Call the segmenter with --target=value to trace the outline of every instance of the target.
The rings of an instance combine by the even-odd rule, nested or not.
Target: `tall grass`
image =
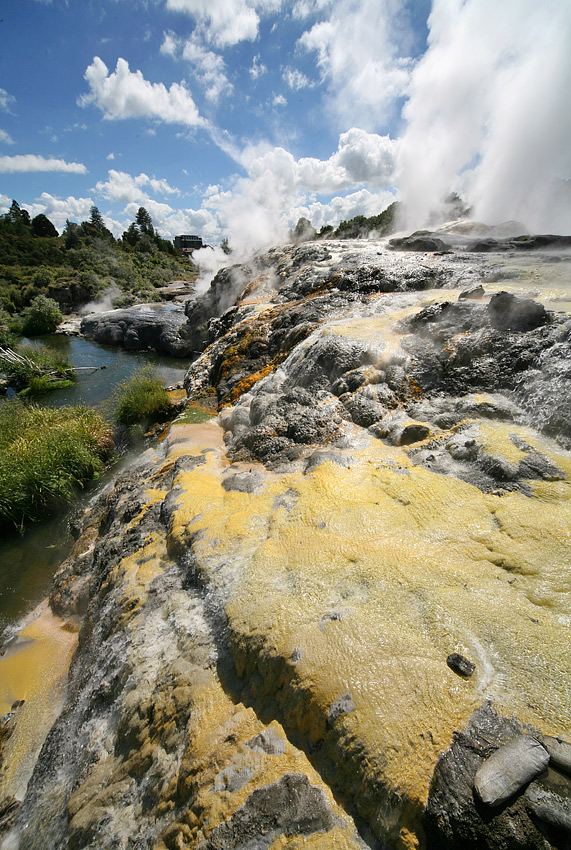
[[[156,374],[151,366],[146,366],[136,371],[128,380],[121,383],[116,387],[113,398],[114,410],[114,418],[118,425],[129,427],[137,424],[146,425],[166,419],[172,412],[172,406],[167,392],[161,379]]]
[[[99,413],[87,407],[79,406],[51,409],[15,400],[0,402],[0,526],[13,525],[21,527],[27,522],[40,519],[73,499],[78,489],[99,475],[112,451],[113,441],[111,429]]]

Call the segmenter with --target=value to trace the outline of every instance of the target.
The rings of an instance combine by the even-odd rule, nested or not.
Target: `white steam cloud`
[[[571,4],[557,0],[501,0],[434,0],[429,22],[428,48],[412,74],[409,98],[402,112],[408,123],[398,149],[398,182],[408,209],[410,226],[421,226],[450,190],[457,189],[474,207],[475,216],[489,223],[520,218],[531,230],[571,231],[571,144],[571,50]]]

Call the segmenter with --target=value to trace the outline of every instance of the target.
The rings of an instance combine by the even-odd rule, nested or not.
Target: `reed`
[[[0,525],[13,525],[21,528],[28,522],[40,519],[73,500],[78,491],[100,474],[113,449],[112,429],[98,412],[83,406],[65,407],[54,409],[14,400],[0,402]]]

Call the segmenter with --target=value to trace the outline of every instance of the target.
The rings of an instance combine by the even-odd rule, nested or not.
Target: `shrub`
[[[22,312],[23,326],[23,330],[24,334],[33,335],[40,335],[49,333],[53,333],[62,320],[63,317],[58,305],[54,300],[43,295],[38,295],[33,299],[28,307]]]
[[[63,504],[72,501],[78,489],[98,476],[111,453],[113,442],[110,427],[98,412],[86,407],[47,408],[14,400],[0,403],[0,525],[13,525],[21,527],[28,521],[35,521],[56,510]]]
[[[131,426],[137,424],[148,424],[166,419],[172,411],[172,406],[167,392],[161,380],[150,366],[146,366],[136,372],[127,380],[118,385],[114,394],[115,409],[114,414],[115,421],[121,426]]]

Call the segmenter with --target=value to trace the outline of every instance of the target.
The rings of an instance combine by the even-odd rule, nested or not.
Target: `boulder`
[[[500,806],[515,795],[529,782],[545,770],[549,762],[549,754],[539,741],[529,735],[520,735],[494,752],[478,770],[474,779],[474,789],[482,802],[493,807]]]
[[[121,345],[129,350],[152,350],[175,357],[189,357],[195,353],[192,342],[188,337],[188,324],[182,306],[174,304],[143,304],[127,308],[108,311],[102,313],[90,314],[82,320],[80,330],[84,336],[99,343],[113,345]]]

